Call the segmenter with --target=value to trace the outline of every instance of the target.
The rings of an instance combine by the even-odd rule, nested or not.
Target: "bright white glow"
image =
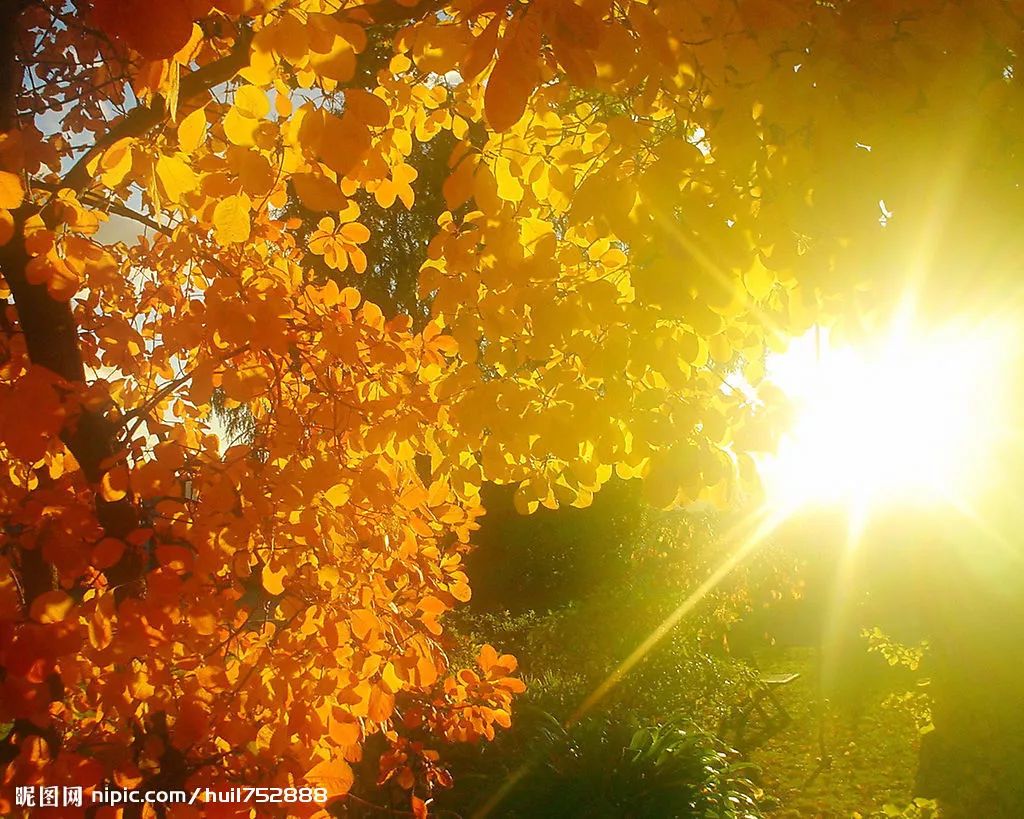
[[[1009,341],[983,331],[956,331],[912,337],[908,332],[893,334],[879,343],[861,349],[829,347],[824,332],[817,340],[813,331],[769,363],[770,378],[794,401],[795,421],[775,456],[763,465],[766,488],[772,501],[791,508],[812,504],[842,504],[859,512],[888,503],[962,503],[979,488],[1000,427],[1002,355]]]

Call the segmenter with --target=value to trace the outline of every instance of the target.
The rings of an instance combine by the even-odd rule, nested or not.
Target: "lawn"
[[[905,804],[912,798],[920,738],[910,713],[882,704],[888,695],[904,690],[898,680],[882,678],[852,694],[848,692],[827,699],[820,689],[820,658],[817,650],[806,646],[772,650],[758,657],[758,664],[764,674],[800,673],[799,678],[779,690],[778,697],[793,721],[758,747],[750,750],[750,759],[762,769],[762,786],[781,803],[772,815],[778,817],[848,817],[856,812],[869,815],[888,803]]]

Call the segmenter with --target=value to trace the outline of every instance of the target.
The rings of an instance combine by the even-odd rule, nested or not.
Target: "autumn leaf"
[[[33,600],[30,611],[30,615],[33,620],[44,624],[59,623],[68,618],[74,605],[73,599],[64,591],[54,590],[39,595]]]
[[[179,150],[186,154],[190,154],[196,151],[202,143],[207,131],[207,120],[205,109],[198,108],[182,119],[177,128]]]
[[[111,502],[119,501],[125,497],[127,493],[129,485],[128,469],[123,465],[114,468],[105,472],[101,480],[101,494],[104,500]]]
[[[354,782],[354,778],[350,766],[341,758],[328,761],[322,761],[317,764],[306,773],[305,779],[312,785],[326,788],[331,797],[341,796],[349,792]]]
[[[91,560],[94,566],[100,569],[108,568],[115,565],[124,553],[125,547],[125,542],[117,538],[107,537],[99,541],[92,549]]]
[[[410,184],[419,176],[416,169],[403,163],[393,167],[391,178],[378,184],[374,190],[374,195],[377,202],[381,207],[387,208],[392,206],[396,199],[400,199],[407,208],[411,209],[414,202],[414,192]]]
[[[15,174],[6,171],[0,170],[0,208],[13,209],[20,206],[24,197],[24,190],[20,178]]]
[[[296,192],[303,204],[312,211],[328,211],[339,210],[345,206],[347,200],[338,185],[323,175],[305,173],[293,175],[292,180]]]
[[[508,486],[514,513],[590,505],[613,479],[638,483],[653,506],[722,509],[738,519],[764,498],[760,469],[792,411],[769,383],[774,356],[815,325],[855,346],[898,302],[911,267],[916,311],[993,319],[1013,310],[1013,260],[1020,257],[1018,54],[1011,3],[958,4],[727,3],[468,0],[465,4],[101,0],[30,5],[2,111],[18,113],[18,127],[0,135],[0,241],[5,308],[0,325],[0,520],[7,539],[0,565],[0,609],[8,619],[0,657],[6,711],[19,717],[4,781],[142,786],[171,752],[197,778],[275,787],[306,772],[350,790],[355,760],[380,755],[387,788],[403,788],[415,814],[449,778],[433,749],[492,739],[516,720],[516,662],[497,642],[482,649],[474,668],[457,668],[448,614],[473,597],[466,558],[495,511],[490,485]],[[935,179],[961,181],[936,210]],[[956,134],[971,136],[948,174]],[[199,763],[219,753],[217,775]]]
[[[317,15],[310,18],[314,31],[310,44],[309,67],[319,75],[338,82],[346,82],[351,79],[355,71],[356,59],[356,52],[361,51],[365,43],[365,34],[359,26],[340,22],[326,15]]]
[[[61,429],[65,413],[58,391],[59,386],[52,372],[43,367],[32,367],[9,388],[0,392],[0,439],[6,447],[11,456],[33,462],[41,458]],[[28,407],[32,408],[30,412],[24,409]]]
[[[501,23],[501,15],[495,15],[481,34],[474,39],[462,62],[460,74],[468,81],[472,80],[482,73],[493,58],[498,42],[499,27]]]
[[[116,605],[113,593],[104,593],[95,598],[94,606],[87,620],[87,626],[89,641],[95,649],[104,649],[112,643],[114,635],[113,621],[116,611]]]
[[[332,217],[324,217],[318,224],[317,230],[310,236],[309,247],[312,252],[323,257],[329,267],[341,271],[348,269],[350,261],[355,272],[362,273],[366,270],[367,258],[359,246],[370,239],[370,232],[365,226],[357,222],[349,222],[337,225]]]
[[[132,150],[133,139],[129,138],[124,138],[113,143],[103,154],[99,162],[101,173],[100,178],[104,185],[112,188],[120,185],[131,169],[133,157]]]
[[[258,120],[266,117],[270,109],[270,104],[266,94],[263,90],[252,85],[244,85],[237,89],[234,96],[234,108],[244,116]]]
[[[227,197],[219,202],[214,209],[213,218],[215,229],[215,238],[219,244],[224,245],[245,241],[249,238],[251,229],[250,215],[251,203],[247,195],[242,194]]]
[[[541,40],[539,21],[529,11],[513,23],[502,39],[498,57],[487,82],[485,97],[485,112],[489,123],[496,132],[506,131],[522,118],[529,100],[540,78],[539,59]]]
[[[360,121],[369,126],[380,127],[387,125],[390,118],[389,110],[386,102],[380,97],[361,89],[353,89],[345,89],[345,112],[351,114]]]
[[[187,43],[192,33],[192,19],[186,2],[149,2],[145,0],[93,0],[92,7],[97,25],[149,59],[170,57]]]
[[[198,180],[189,165],[179,157],[163,155],[158,159],[156,166],[156,173],[161,185],[161,189],[169,200],[174,203],[181,203],[183,195],[195,189],[198,184]]]
[[[277,596],[284,592],[284,586],[283,582],[288,573],[287,568],[283,567],[274,572],[269,566],[264,565],[261,572],[261,581],[264,588],[270,595]]]

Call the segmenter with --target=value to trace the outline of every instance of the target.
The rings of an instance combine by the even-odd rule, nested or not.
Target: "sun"
[[[841,505],[862,514],[881,506],[896,505],[966,504],[984,484],[986,465],[998,443],[1003,401],[1004,351],[1008,342],[1004,334],[982,327],[950,327],[930,332],[892,331],[876,341],[860,346],[831,346],[825,333],[815,332],[795,341],[786,352],[769,361],[769,375],[794,404],[794,421],[775,455],[761,466],[769,499],[788,510],[813,505]]]

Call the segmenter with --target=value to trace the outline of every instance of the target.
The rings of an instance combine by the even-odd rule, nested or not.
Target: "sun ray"
[[[701,270],[711,277],[726,290],[730,291],[739,285],[736,277],[728,274],[689,236],[679,226],[676,221],[660,210],[655,209],[655,215],[661,225],[667,229],[699,266]],[[768,333],[777,338],[784,338],[786,334],[784,329],[777,320],[754,300],[747,298],[746,309],[755,316]]]
[[[620,683],[625,676],[689,613],[734,570],[746,560],[751,554],[787,517],[786,513],[770,514],[768,507],[761,507],[756,514],[738,523],[724,538],[727,543],[738,539],[738,544],[710,575],[696,588],[637,646],[581,704],[566,721],[566,727],[573,725],[591,710]],[[743,534],[751,526],[749,533]]]
[[[839,649],[843,627],[849,614],[857,576],[858,558],[863,554],[861,547],[868,525],[868,509],[862,505],[855,505],[848,511],[845,541],[835,573],[832,591],[828,599],[828,605],[822,626],[821,641],[821,669],[820,678],[827,688],[835,680],[840,656]]]
[[[737,568],[790,516],[792,509],[779,506],[773,513],[767,505],[762,505],[749,515],[736,522],[723,537],[725,543],[737,542],[736,546],[709,576],[682,601],[583,701],[563,724],[567,730],[577,723],[611,692],[648,653],[688,614]],[[511,773],[478,811],[473,814],[473,819],[482,819],[490,814],[528,773],[537,760],[532,759]]]
[[[973,328],[960,326],[928,335],[917,332],[914,293],[909,289],[884,338],[867,350],[830,349],[819,328],[814,335],[813,361],[809,359],[806,341],[776,359],[773,373],[794,395],[798,409],[796,425],[775,458],[762,463],[766,489],[764,501],[723,535],[723,543],[734,544],[722,562],[585,698],[562,725],[568,730],[594,709],[691,612],[784,523],[811,506],[838,506],[846,511],[847,529],[823,630],[823,680],[834,674],[839,635],[849,611],[868,526],[874,512],[895,502],[923,508],[942,503],[984,526],[983,516],[974,511],[967,482],[978,481],[997,432],[1006,428],[998,414],[1004,397],[998,383],[1007,348],[1014,343],[1001,322]],[[511,773],[473,817],[487,817],[542,759],[538,755]]]

